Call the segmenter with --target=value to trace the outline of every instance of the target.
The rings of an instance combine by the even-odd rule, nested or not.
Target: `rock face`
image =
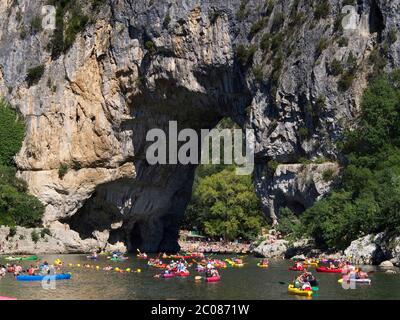
[[[379,234],[375,236],[373,235],[368,235],[354,241],[351,244],[344,252],[346,257],[355,263],[360,264],[379,264],[386,260],[386,255],[381,246],[382,246],[384,238],[384,234]]]
[[[264,241],[257,246],[257,247],[253,249],[253,253],[254,253],[259,256],[269,258],[283,258],[288,248],[288,241],[284,240],[277,240],[271,243],[267,241]]]
[[[83,253],[101,249],[109,252],[116,250],[125,251],[125,246],[122,242],[111,245],[107,243],[108,238],[97,234],[97,238],[82,240],[77,232],[70,230],[68,226],[60,224],[58,227],[53,227],[50,233],[43,233],[43,229],[38,228],[34,229],[30,229],[19,227],[16,228],[15,233],[12,233],[8,227],[0,227],[0,254],[40,254],[75,253]],[[108,231],[103,232],[107,233]]]
[[[351,30],[340,31],[341,0],[329,0],[330,9],[322,18],[316,17],[316,6],[308,1],[274,1],[272,7],[265,1],[180,0],[170,1],[108,1],[97,14],[93,14],[87,1],[79,1],[83,11],[94,15],[94,22],[78,35],[72,47],[58,57],[53,57],[48,47],[53,31],[28,29],[33,18],[39,15],[46,0],[7,0],[0,3],[0,94],[17,107],[27,120],[27,131],[22,149],[16,158],[20,177],[28,182],[29,190],[46,205],[43,224],[56,229],[60,221],[78,232],[81,239],[95,239],[97,233],[109,232],[101,238],[111,244],[122,242],[131,250],[137,247],[149,251],[173,251],[177,249],[178,226],[190,197],[195,165],[149,165],[145,159],[147,143],[145,137],[150,128],[160,128],[166,131],[169,121],[178,121],[178,128],[211,129],[224,117],[230,117],[242,127],[254,129],[256,136],[256,169],[254,175],[257,191],[263,202],[265,211],[275,222],[278,218],[277,208],[283,205],[303,210],[326,193],[332,183],[320,180],[326,168],[338,169],[334,163],[338,158],[336,143],[345,129],[351,127],[359,111],[360,100],[371,65],[368,59],[377,42],[385,42],[391,30],[397,30],[399,22],[398,1],[360,0],[352,15],[355,25]],[[347,90],[340,90],[338,84],[339,76],[332,73],[331,66],[334,58],[345,66],[350,62],[357,67],[356,77]],[[400,66],[400,40],[388,46],[389,67]],[[39,65],[44,65],[44,73],[35,85],[28,86],[26,75],[29,69]],[[329,164],[300,166],[300,157],[310,160],[329,159]],[[270,172],[269,165],[271,160],[281,163],[276,172]],[[63,177],[59,172],[66,167],[70,168]],[[262,38],[266,34],[274,35],[275,39]]]
[[[335,176],[339,174],[339,166],[335,163],[328,162],[321,164],[293,164],[279,165],[272,176],[268,176],[268,173],[264,175],[260,174],[256,188],[264,206],[268,212],[274,223],[278,223],[278,210],[282,207],[287,207],[295,213],[299,214],[312,205],[329,191],[334,181]]]

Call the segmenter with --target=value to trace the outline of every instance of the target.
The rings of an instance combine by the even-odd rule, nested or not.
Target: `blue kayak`
[[[26,275],[20,275],[16,277],[16,280],[19,281],[42,281],[43,279],[48,280],[68,280],[72,277],[71,276],[70,274],[59,274],[55,275],[47,275],[49,276],[41,275],[32,275],[34,276]]]

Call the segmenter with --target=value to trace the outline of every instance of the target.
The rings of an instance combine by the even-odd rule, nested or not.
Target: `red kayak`
[[[214,276],[212,277],[208,277],[205,279],[207,283],[208,282],[216,282],[220,281],[221,278],[218,276]]]
[[[172,278],[176,275],[174,273],[171,273],[167,274],[163,274],[162,277],[166,279],[171,278]]]
[[[289,270],[294,271],[304,271],[304,267],[290,267]]]
[[[190,275],[189,271],[184,271],[186,272],[178,272],[174,274],[177,276],[182,277],[186,277]]]
[[[8,297],[2,296],[0,296],[0,300],[18,300],[15,298]]]
[[[324,267],[316,267],[316,271],[318,272],[325,273],[342,273],[342,269],[331,269]]]

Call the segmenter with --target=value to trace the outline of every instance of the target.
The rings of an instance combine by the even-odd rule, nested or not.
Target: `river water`
[[[194,277],[198,275],[194,268],[190,268],[191,276],[186,278],[158,279],[152,277],[159,272],[152,267],[147,266],[147,260],[139,260],[132,255],[126,262],[109,262],[106,257],[102,257],[96,262],[88,261],[85,255],[43,255],[38,258],[52,262],[57,258],[61,259],[64,263],[97,265],[101,268],[108,265],[121,268],[141,269],[141,273],[118,273],[114,271],[98,271],[82,267],[63,267],[63,271],[72,273],[72,280],[57,281],[55,290],[46,290],[42,288],[41,282],[17,282],[10,273],[0,281],[0,296],[7,296],[22,299],[71,299],[75,300],[86,299],[103,300],[114,299],[120,300],[141,299],[181,300],[188,299],[253,299],[257,300],[288,299],[309,299],[303,297],[288,295],[286,285],[279,282],[288,283],[297,272],[289,271],[290,261],[272,261],[269,269],[263,269],[256,266],[258,259],[251,256],[245,257],[245,266],[241,268],[229,268],[221,271],[222,281],[215,283],[195,282]],[[340,299],[400,299],[400,275],[386,274],[381,268],[368,266],[363,269],[371,272],[372,285],[359,285],[354,289],[345,290],[337,281],[341,275],[315,273],[320,284],[318,294],[311,299],[333,300]],[[22,262],[22,266],[29,266],[31,262]],[[5,260],[0,257],[0,263],[5,264]],[[230,256],[217,256],[222,259]]]

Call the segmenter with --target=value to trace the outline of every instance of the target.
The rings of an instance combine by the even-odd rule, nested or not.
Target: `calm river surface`
[[[246,265],[242,268],[229,268],[221,271],[222,280],[217,283],[194,282],[194,278],[197,274],[193,267],[189,269],[192,273],[188,278],[156,279],[152,277],[159,272],[152,267],[147,266],[147,260],[139,260],[132,256],[125,262],[110,262],[103,256],[96,262],[88,261],[85,255],[42,255],[38,258],[52,262],[58,257],[65,263],[98,265],[102,268],[107,265],[121,268],[141,269],[142,273],[118,273],[114,271],[98,271],[81,267],[63,267],[63,271],[72,273],[72,280],[57,281],[55,290],[47,290],[43,289],[40,282],[17,282],[10,273],[0,281],[0,296],[15,297],[19,299],[70,299],[74,300],[89,299],[123,299],[155,299],[176,300],[193,299],[197,300],[206,299],[253,299],[257,300],[288,299],[306,299],[302,297],[288,295],[287,286],[278,282],[289,282],[297,272],[289,271],[290,261],[272,261],[268,270],[256,267],[257,259],[251,256],[245,258]],[[374,271],[371,275],[372,282],[370,286],[360,285],[354,290],[344,290],[337,282],[341,275],[314,273],[320,283],[318,295],[311,299],[400,299],[400,275],[385,274],[383,270],[375,267],[364,267],[368,271]],[[0,257],[0,264],[6,264],[4,257]],[[29,266],[30,262],[22,262],[22,266]],[[218,256],[218,258],[224,258],[229,256]]]

